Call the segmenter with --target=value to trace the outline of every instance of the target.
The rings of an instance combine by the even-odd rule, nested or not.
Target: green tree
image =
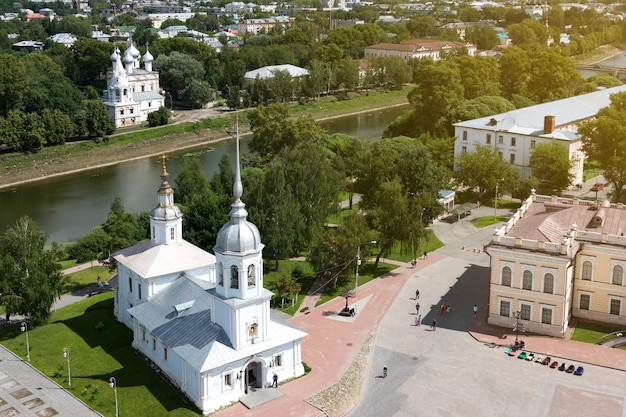
[[[548,30],[542,22],[535,20],[527,19],[518,24],[514,24],[508,27],[508,32],[513,45],[520,48],[528,50],[546,46],[549,35]]]
[[[160,126],[168,124],[170,116],[170,112],[165,106],[161,106],[158,110],[153,112],[149,113],[147,117],[148,125],[152,127]]]
[[[516,95],[525,96],[527,85],[529,79],[530,65],[530,60],[526,52],[521,48],[511,47],[504,50],[499,62],[500,68],[500,84],[503,97],[510,100]]]
[[[456,107],[450,110],[448,118],[451,123],[455,123],[460,121],[471,120],[510,111],[515,109],[515,107],[510,101],[498,96],[484,96],[473,99],[461,101]]]
[[[132,246],[141,240],[146,238],[146,231],[140,229],[137,217],[135,214],[125,211],[121,198],[117,195],[111,205],[110,211],[105,222],[102,226],[103,230],[110,238],[110,250],[111,252],[120,250]]]
[[[579,125],[578,133],[582,136],[582,149],[590,159],[597,162],[603,168],[605,180],[612,185],[611,200],[616,201],[623,201],[626,196],[626,126],[622,122],[626,116],[626,93],[619,93],[611,95],[610,105],[601,109],[594,118]]]
[[[580,73],[576,70],[574,62],[571,58],[563,56],[555,50],[549,49],[542,49],[533,57],[530,64],[529,79],[527,86],[528,97],[537,102],[548,102],[563,98],[571,97],[579,88],[583,82]]]
[[[153,65],[155,70],[160,73],[160,84],[164,90],[169,91],[175,98],[183,99],[183,93],[192,80],[198,80],[200,81],[204,79],[205,72],[202,64],[190,56],[179,52],[171,52],[169,55],[161,54],[155,60]]]
[[[82,85],[92,85],[98,88],[106,88],[106,72],[110,69],[111,65],[110,57],[113,52],[113,45],[110,43],[88,38],[80,38],[75,42],[71,48],[74,57],[68,69],[71,78],[75,84]]]
[[[104,231],[102,226],[97,226],[78,239],[75,244],[69,246],[67,250],[69,256],[75,259],[80,263],[89,262],[98,259],[106,259],[108,256],[108,251],[111,247],[111,237]]]
[[[25,67],[16,55],[8,54],[2,54],[0,57],[0,110],[3,117],[7,116],[10,110],[19,109],[23,95],[27,88],[28,78]]]
[[[333,78],[339,61],[343,57],[343,52],[341,48],[334,43],[330,43],[327,45],[323,45],[319,47],[316,51],[316,58],[323,64],[326,71],[326,83],[327,87],[326,91],[329,95]]]
[[[1,291],[0,302],[8,315],[20,314],[28,317],[35,322],[45,321],[49,316],[51,307],[56,297],[60,296],[64,284],[66,280],[61,272],[61,265],[55,262],[55,253],[44,248],[46,236],[27,215],[19,219],[14,226],[8,228],[0,239],[0,260],[2,264],[0,271],[0,279]]]
[[[559,193],[570,185],[574,177],[571,171],[573,164],[569,157],[567,148],[560,144],[555,142],[548,143],[539,143],[531,151],[529,167],[532,169],[532,174],[538,181],[538,189],[540,193]]]
[[[455,178],[460,185],[477,191],[482,195],[486,193],[495,195],[496,184],[498,184],[500,191],[513,189],[519,181],[519,172],[508,162],[504,160],[500,154],[498,149],[484,145],[477,145],[475,151],[464,153],[457,158],[456,163],[456,170],[454,174]]]
[[[213,91],[208,82],[198,79],[191,79],[180,93],[180,97],[194,108],[200,108],[211,100],[213,96]]]
[[[84,123],[85,133],[89,133],[91,137],[98,139],[110,134],[115,131],[114,121],[108,112],[105,105],[99,100],[88,100],[83,103],[83,110],[81,111]]]
[[[499,42],[496,31],[492,27],[488,26],[476,26],[467,29],[466,34],[465,40],[476,45],[479,50],[490,50],[497,46]]]
[[[188,205],[191,201],[194,195],[202,194],[206,193],[210,186],[205,173],[202,168],[200,161],[198,157],[193,156],[191,157],[185,157],[181,166],[175,177],[175,200],[180,204],[184,206]]]
[[[455,59],[455,63],[459,66],[459,70],[463,75],[461,78],[461,83],[463,87],[463,94],[465,99],[469,100],[483,96],[500,96],[499,77],[500,75],[495,58],[488,57],[464,55]]]
[[[51,110],[45,108],[41,114],[41,118],[44,128],[45,134],[45,140],[47,145],[61,145],[65,143],[67,139],[73,136],[75,129],[74,125],[68,115],[57,109]]]

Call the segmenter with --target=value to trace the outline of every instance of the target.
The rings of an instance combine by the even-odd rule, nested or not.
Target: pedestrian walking
[[[431,325],[431,329],[432,331],[436,331],[436,319],[433,318],[432,324]]]
[[[424,259],[428,259],[427,251],[424,251]]]
[[[100,276],[98,276],[97,279],[97,285],[99,289],[102,289],[103,288],[103,284]]]
[[[446,309],[445,305],[442,304],[440,308],[441,315],[443,315],[445,313]]]
[[[415,305],[416,311],[416,315],[419,315],[420,305],[419,303],[416,303],[416,307]]]
[[[415,268],[417,263],[416,259],[413,259],[411,262],[412,268]]]
[[[473,307],[474,317],[476,317],[477,316],[478,308],[476,304]]]
[[[446,313],[449,314],[450,312],[450,305],[447,305],[446,308]]]
[[[272,387],[277,388],[278,382],[278,376],[275,372],[273,375],[273,382]]]
[[[415,296],[416,301],[418,298],[419,300],[419,296],[420,292],[419,289],[416,289]]]
[[[387,372],[388,370],[386,365],[384,365],[383,370],[383,378],[386,378],[387,376]]]

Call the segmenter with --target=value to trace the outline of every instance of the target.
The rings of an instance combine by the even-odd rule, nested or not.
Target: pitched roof
[[[253,80],[257,78],[257,75],[261,79],[273,78],[275,73],[278,71],[287,71],[291,77],[298,77],[308,75],[309,71],[303,68],[288,64],[285,65],[267,66],[254,70],[246,72],[243,79]]]
[[[182,271],[189,271],[214,265],[216,261],[214,255],[184,240],[180,243],[158,244],[150,240],[125,249],[113,254],[114,259],[124,265],[136,272],[145,279],[166,275]]]

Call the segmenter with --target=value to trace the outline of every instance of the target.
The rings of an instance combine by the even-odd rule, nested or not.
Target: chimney
[[[555,131],[555,116],[545,116],[544,119],[544,134],[549,134]]]

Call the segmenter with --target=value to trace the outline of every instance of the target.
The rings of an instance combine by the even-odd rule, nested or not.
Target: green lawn
[[[476,228],[482,228],[503,222],[508,220],[510,218],[507,216],[497,216],[497,219],[494,219],[494,216],[490,215],[492,216],[487,216],[475,219],[472,219],[471,222]]]
[[[427,229],[427,236],[422,243],[422,249],[419,253],[415,254],[402,254],[401,248],[399,244],[394,245],[392,252],[387,258],[392,260],[404,262],[409,262],[416,257],[422,256],[424,251],[431,252],[445,245],[440,241],[431,230]],[[375,249],[373,252],[375,253]]]
[[[327,222],[330,224],[334,224],[339,225],[343,224],[345,218],[350,215],[358,212],[359,208],[359,204],[353,202],[352,209],[346,208],[341,209],[337,214],[332,215],[328,217]]]
[[[302,287],[292,307],[291,300],[285,303],[285,308],[280,308],[280,305],[272,305],[272,307],[284,312],[287,314],[292,315],[298,310],[302,301],[312,286],[315,280],[314,272],[309,264],[303,261],[283,260],[279,261],[279,266],[278,271],[274,270],[275,265],[274,261],[266,259],[264,263],[264,287],[268,288],[272,282],[278,280],[283,272],[290,275],[294,267],[298,266],[302,269],[304,276],[299,281]]]
[[[117,379],[120,416],[170,416],[175,417],[198,416],[200,411],[183,399],[181,394],[153,371],[145,360],[131,348],[132,334],[128,328],[113,318],[113,291],[95,296],[52,313],[49,323],[29,330],[31,362],[37,369],[63,386],[67,388],[67,362],[63,355],[63,348],[68,347],[70,354],[72,393],[94,409],[106,416],[115,415],[114,391],[108,387],[108,380],[112,375]],[[14,324],[0,332],[0,342],[9,349],[25,359],[26,353],[25,335],[20,330],[19,324]]]
[[[103,282],[108,280],[111,275],[107,267],[101,266],[95,266],[68,275],[70,281],[65,285],[65,293],[81,290],[90,285],[96,285],[98,276],[100,276]]]
[[[622,333],[626,334],[626,329],[619,327],[593,322],[587,322],[579,321],[576,325],[576,327],[572,336],[572,340],[588,343],[598,344],[601,342],[609,340],[615,337],[614,335],[607,336],[608,334],[621,331]],[[626,347],[622,347],[624,350]]]

